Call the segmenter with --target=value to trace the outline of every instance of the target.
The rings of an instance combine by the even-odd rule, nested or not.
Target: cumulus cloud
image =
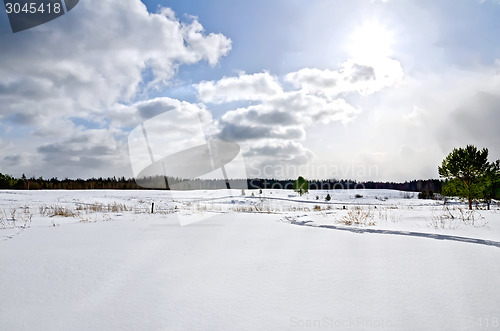
[[[222,103],[236,101],[242,101],[267,100],[275,98],[281,95],[283,91],[279,83],[277,78],[266,72],[249,75],[241,72],[237,77],[225,77],[216,82],[212,81],[205,81],[198,84],[198,98],[202,101],[208,103]]]
[[[140,101],[129,106],[120,106],[121,111],[124,111],[135,115],[134,121],[136,125],[163,113],[168,112],[176,113],[179,120],[185,119],[198,118],[199,117],[208,124],[211,120],[211,115],[202,104],[193,104],[188,102],[170,98],[168,97],[160,97],[149,100]],[[182,121],[175,123],[168,124],[174,126],[179,126],[184,125]],[[117,110],[117,117],[119,114],[120,110]]]
[[[394,86],[401,82],[404,75],[403,70],[399,61],[388,58],[378,58],[369,60],[349,60],[342,64],[340,70],[331,70],[327,69],[323,70],[312,68],[305,68],[287,75],[286,79],[296,87],[306,90],[310,93],[314,94],[323,95],[327,97],[334,97],[343,93],[350,93],[354,92],[363,95],[367,95],[375,93],[385,88]]]
[[[318,123],[329,123],[333,121],[347,122],[360,111],[342,99],[329,100],[297,91],[283,93],[281,97],[264,101],[260,104],[228,111],[219,119],[219,135],[220,139],[242,142],[247,150],[246,156],[251,158],[258,159],[257,163],[261,165],[271,164],[276,165],[291,162],[295,164],[304,163],[314,154],[300,143],[306,138],[306,130]],[[272,149],[264,148],[264,146],[272,146]],[[268,153],[271,149],[275,153]],[[249,159],[249,163],[256,163]]]
[[[201,24],[195,20],[189,24],[180,22],[170,11],[161,11],[156,14],[148,13],[145,6],[138,0],[124,1],[87,1],[78,6],[78,15],[72,15],[71,19],[61,20],[60,26],[44,25],[37,29],[21,34],[3,36],[2,44],[9,45],[0,55],[3,64],[0,70],[2,81],[2,115],[21,112],[25,108],[37,113],[64,114],[72,113],[77,116],[79,112],[100,113],[114,103],[131,100],[138,92],[141,84],[147,83],[151,87],[167,83],[173,76],[181,64],[192,64],[204,60],[213,66],[220,57],[226,55],[231,47],[231,41],[221,34],[213,34],[205,35]],[[144,81],[143,73],[146,69],[152,72],[149,83]],[[23,107],[25,102],[34,102],[30,107]],[[17,97],[23,95],[22,99]]]
[[[50,167],[49,174],[65,173],[68,176],[77,177],[81,177],[82,168],[87,168],[87,176],[102,176],[101,169],[111,168],[123,172],[128,166],[122,161],[126,157],[124,141],[116,136],[110,131],[103,129],[78,130],[70,137],[39,146],[36,151],[38,154],[29,156],[31,163],[36,161],[39,168]]]
[[[89,122],[91,127],[108,130],[110,143],[124,138],[125,132],[119,128],[137,125],[142,119],[153,116],[160,110],[156,105],[146,103],[135,107],[127,106],[146,90],[158,89],[170,83],[180,66],[204,62],[213,66],[231,50],[231,40],[220,33],[207,33],[195,17],[188,22],[181,22],[170,9],[162,8],[156,13],[149,13],[145,5],[139,0],[111,0],[107,1],[89,0],[80,3],[76,9],[57,20],[17,34],[0,34],[0,42],[3,46],[0,56],[0,119],[5,123],[12,123],[19,128],[26,127],[23,143],[35,161],[40,154],[48,168],[35,170],[38,174],[53,169],[49,164],[78,159],[77,154],[82,153],[79,162],[72,161],[72,167],[79,167],[84,174],[92,162],[98,168],[106,162],[98,160],[101,153],[103,161],[110,150],[102,148],[99,139],[80,142],[87,147],[81,150],[74,149],[68,139],[98,134],[85,128],[89,125],[72,125],[73,122]],[[0,159],[8,160],[15,150],[5,148]],[[6,163],[6,171],[17,173],[20,169],[13,168]],[[120,155],[115,147],[115,154]]]
[[[345,61],[338,70],[306,68],[286,75],[283,82],[268,72],[249,75],[241,72],[236,77],[225,77],[218,81],[203,82],[197,85],[199,100],[211,103],[223,103],[239,101],[251,101],[251,105],[227,111],[219,120],[219,138],[241,142],[246,150],[245,155],[261,165],[266,163],[276,165],[281,162],[306,163],[314,154],[302,144],[307,139],[306,131],[317,125],[335,122],[348,123],[358,115],[361,110],[344,99],[343,94],[369,95],[395,85],[402,81],[403,71],[398,61],[391,59],[379,59],[369,63],[353,60]],[[291,83],[293,89],[285,89],[286,83]]]
[[[245,125],[229,122],[223,122],[221,131],[219,135],[223,140],[240,141],[250,140],[253,141],[265,139],[302,140],[305,136],[304,128],[297,126],[282,127],[276,126],[273,127],[267,126]]]
[[[309,150],[305,149],[301,144],[291,141],[287,141],[284,145],[280,140],[267,140],[264,144],[263,142],[256,144],[246,152],[245,151],[245,156],[272,157],[280,160],[289,161],[293,160],[301,156],[311,156],[312,154]]]
[[[300,143],[288,140],[287,141],[272,139],[249,144],[246,148],[244,154],[248,168],[249,175],[256,178],[269,177],[281,177],[290,175],[288,171],[284,174],[281,170],[285,167],[290,170],[308,163],[314,156],[313,152],[306,148]]]
[[[133,173],[137,175],[152,163],[170,155],[187,150],[194,147],[206,144],[207,139],[212,135],[214,122],[211,115],[203,105],[195,105],[184,101],[163,97],[137,103],[130,106],[128,112],[135,114],[139,119],[139,123],[130,133],[128,137],[128,147]]]

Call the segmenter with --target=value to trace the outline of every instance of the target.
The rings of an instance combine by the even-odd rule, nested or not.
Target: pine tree
[[[297,180],[294,183],[294,191],[299,193],[300,196],[308,192],[308,181],[301,176],[299,176]]]
[[[483,181],[484,189],[484,200],[487,204],[488,210],[490,210],[490,206],[492,199],[500,199],[500,159],[495,162],[491,163],[491,164]]]
[[[472,209],[472,201],[483,197],[487,184],[486,177],[491,166],[488,162],[488,149],[484,148],[480,151],[474,145],[468,145],[464,148],[456,148],[442,161],[442,165],[438,168],[439,176],[448,179],[443,189],[443,195],[463,197],[468,200],[469,209]]]

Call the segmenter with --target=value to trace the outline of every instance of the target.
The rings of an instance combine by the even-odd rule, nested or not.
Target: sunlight
[[[353,31],[353,32],[350,36],[348,44],[348,50],[351,56],[358,58],[375,57],[386,57],[391,55],[392,51],[391,47],[394,43],[394,37],[392,32],[378,22],[374,21],[369,21],[364,23]]]

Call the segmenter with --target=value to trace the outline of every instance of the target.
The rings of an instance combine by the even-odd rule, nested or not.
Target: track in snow
[[[331,225],[318,225],[308,224],[313,221],[293,221],[292,219],[291,224],[302,226],[306,226],[310,227],[331,229],[336,230],[353,232],[354,233],[370,233],[391,235],[395,235],[417,237],[427,238],[431,239],[453,241],[470,243],[483,245],[492,246],[500,248],[500,242],[488,240],[481,239],[447,235],[429,233],[425,233],[409,231],[386,230],[380,229],[356,228],[350,228],[342,227]]]

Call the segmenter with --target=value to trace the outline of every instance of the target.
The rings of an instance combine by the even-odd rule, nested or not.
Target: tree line
[[[20,178],[15,178],[5,174],[0,173],[0,189],[27,190],[77,190],[100,189],[143,189],[136,184],[134,179],[127,179],[124,177],[119,178],[113,177],[104,178],[74,179],[60,179],[56,178],[46,179],[42,177],[35,178],[35,177],[28,178],[24,175]]]
[[[441,193],[445,196],[452,196],[466,199],[471,210],[473,202],[482,201],[488,203],[488,208],[493,199],[500,200],[500,159],[493,162],[488,162],[488,148],[479,149],[471,144],[463,148],[456,148],[443,160],[438,172],[442,179],[413,180],[401,183],[391,182],[377,182],[373,181],[359,182],[345,179],[313,180],[306,180],[302,177],[296,180],[265,179],[259,178],[222,180],[224,179],[193,179],[187,180],[160,176],[141,179],[140,185],[133,179],[122,177],[116,177],[80,179],[62,179],[55,178],[48,179],[32,177],[28,178],[23,174],[20,179],[0,172],[0,189],[27,190],[50,190],[54,189],[65,190],[111,189],[118,190],[143,190],[147,186],[151,189],[158,189],[195,190],[232,188],[237,189],[297,189],[301,192],[305,190],[372,189],[388,189],[415,192],[420,192],[419,198],[433,198],[435,193]],[[154,185],[143,185],[149,183]]]
[[[117,177],[78,179],[60,179],[56,178],[46,179],[42,177],[35,178],[35,177],[28,178],[24,175],[19,178],[0,173],[0,189],[27,190],[78,190],[101,189],[128,190],[140,190],[147,189],[137,184],[134,178]],[[441,193],[444,181],[435,179],[406,181],[402,183],[390,182],[377,182],[371,181],[365,182],[361,182],[345,179],[330,179],[328,180],[308,180],[308,189],[312,190],[319,189],[329,190],[346,189],[391,189],[404,191]],[[151,182],[160,182],[165,183],[162,187],[170,190],[169,183],[173,183],[173,189],[191,190],[194,189],[221,189],[226,188],[226,181],[222,179],[198,179],[184,180],[177,178],[152,178]],[[240,189],[294,189],[294,179],[283,180],[270,178],[271,179],[253,178],[251,179],[240,179],[230,180],[231,188]]]

